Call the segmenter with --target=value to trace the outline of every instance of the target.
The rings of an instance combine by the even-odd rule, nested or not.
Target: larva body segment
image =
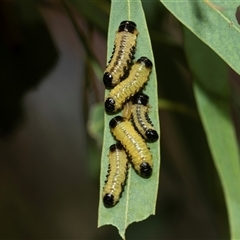
[[[140,134],[147,140],[152,142],[157,140],[159,137],[157,132],[154,128],[152,123],[149,117],[148,112],[149,108],[148,103],[149,97],[145,94],[141,93],[137,93],[133,98],[133,104],[131,110],[133,123]]]
[[[126,120],[130,120],[131,119],[132,109],[132,101],[128,101],[124,103],[122,114],[122,117],[126,119]]]
[[[142,88],[147,81],[151,72],[152,67],[152,63],[149,59],[145,57],[141,57],[141,58],[137,60],[137,62],[133,65],[129,75],[125,80],[121,82],[110,91],[105,101],[105,109],[107,113],[113,113],[122,108],[125,101],[127,100]]]
[[[153,165],[152,156],[147,145],[140,135],[136,131],[133,126],[131,122],[127,120],[120,116],[115,116],[109,123],[109,124],[111,131],[117,140],[121,142],[124,147],[131,158],[134,167],[138,174],[143,177],[146,178],[150,177],[152,173],[152,169]]]
[[[121,22],[115,38],[113,52],[110,60],[104,72],[103,79],[104,84],[106,88],[112,88],[118,84],[119,82],[127,77],[131,68],[136,46],[136,42],[138,33],[135,22],[130,21]]]
[[[121,143],[117,143],[110,146],[109,151],[109,167],[107,179],[104,186],[102,196],[105,207],[113,207],[119,200],[121,196],[122,191],[123,191],[127,176],[128,168],[128,162],[127,155]]]

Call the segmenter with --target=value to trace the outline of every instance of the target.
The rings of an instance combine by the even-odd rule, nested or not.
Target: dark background
[[[97,229],[97,222],[99,191],[99,173],[101,146],[87,133],[87,123],[91,106],[98,101],[103,101],[103,84],[94,74],[89,61],[89,57],[95,57],[104,71],[106,60],[106,42],[110,5],[109,1],[73,1],[65,6],[61,1],[1,1],[0,10],[0,136],[0,239],[120,239],[115,227],[107,226]],[[160,97],[184,105],[189,111],[180,111],[160,107],[161,133],[161,166],[160,183],[156,215],[142,222],[133,224],[127,229],[126,239],[229,239],[229,230],[226,209],[221,186],[209,151],[204,132],[196,107],[192,91],[191,76],[182,46],[183,42],[180,23],[157,1],[145,1],[144,5],[155,57]],[[231,86],[237,86],[235,80],[238,76],[231,72]],[[233,114],[238,120],[237,107],[233,106]]]

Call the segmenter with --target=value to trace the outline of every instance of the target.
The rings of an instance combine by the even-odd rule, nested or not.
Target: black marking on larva
[[[137,93],[133,98],[132,117],[133,122],[136,129],[145,139],[152,142],[157,140],[159,137],[158,138],[158,133],[154,130],[152,122],[148,114],[148,101],[149,97],[146,95],[142,93]]]
[[[111,56],[103,76],[103,81],[106,88],[112,88],[117,85],[117,84],[128,76],[131,68],[134,56],[135,50],[136,41],[136,37],[138,33],[136,29],[136,25],[134,22],[130,21],[122,21],[116,34],[116,36],[114,45],[114,49]],[[126,33],[121,33],[124,32]]]
[[[121,185],[121,192],[119,196],[119,200],[114,204],[114,195],[108,193],[107,195],[106,193],[103,199],[104,205],[106,208],[110,208],[116,205],[119,201],[122,196],[123,192],[124,192],[126,183],[127,183],[128,176],[129,166],[127,162],[126,167],[126,177],[124,181]],[[106,179],[106,181],[105,184],[107,181]]]
[[[110,91],[108,96],[105,102],[105,109],[107,113],[113,113],[121,109],[126,101],[137,92],[139,92],[144,86],[147,82],[149,78],[149,76],[151,72],[151,61],[149,60],[145,57],[141,57],[132,67],[128,77],[123,81],[121,82]],[[145,64],[147,61],[147,65]]]
[[[117,117],[112,118],[109,123],[110,128],[114,128],[118,125],[116,124],[120,124],[119,123],[124,121],[124,118],[120,116],[115,116]]]
[[[148,140],[152,142],[157,140],[159,137],[157,132],[155,131],[157,130],[152,129],[148,129],[145,133],[146,136]]]
[[[125,20],[127,21],[122,21],[120,24],[118,31],[119,32],[123,31],[127,31],[133,33],[134,33],[134,32],[136,28],[136,24],[132,21],[129,21]]]
[[[117,150],[117,149],[122,150],[124,150],[124,148],[120,142],[119,141],[115,144],[112,144],[109,148],[110,152],[113,152]]]
[[[132,100],[133,104],[140,104],[146,106],[147,106],[149,99],[148,95],[142,93],[138,93],[134,95]]]
[[[144,63],[147,68],[152,68],[153,65],[151,61],[146,57],[142,57],[138,59],[137,62],[138,63]]]
[[[107,98],[105,102],[105,109],[107,113],[112,113],[114,111],[115,107],[115,102],[113,98]]]
[[[137,120],[140,126],[146,131],[147,129],[147,127],[145,123],[144,119],[141,118],[141,115],[142,109],[141,105],[137,105],[136,108]]]
[[[117,143],[110,146],[109,149],[109,163],[108,170],[107,179],[103,188],[103,203],[105,207],[109,208],[115,206],[118,202],[122,195],[123,190],[124,192],[124,187],[126,183],[126,180],[128,172],[128,160],[127,155],[124,148],[120,142],[117,142]],[[125,166],[122,164],[126,162]]]
[[[148,164],[150,163],[145,162],[141,164],[140,168],[141,176],[145,178],[149,178],[152,174],[152,167]]]
[[[109,208],[114,206],[115,205],[114,202],[114,195],[110,194],[111,193],[106,193],[104,197],[103,198],[103,202],[105,207]]]
[[[112,54],[109,61],[108,60],[108,65],[110,63],[113,57],[113,53],[114,54],[116,49],[116,45],[115,44],[112,52]],[[107,67],[107,66],[106,65],[106,67]]]
[[[154,126],[147,112],[145,112],[145,115],[144,113],[146,121],[153,127]]]
[[[107,182],[110,171],[110,164],[108,164],[108,168],[105,182],[103,183],[106,183]]]
[[[121,142],[121,143],[124,147],[129,157],[131,158],[134,168],[138,174],[144,178],[147,178],[151,176],[152,170],[152,156],[150,150],[149,152],[149,148],[145,142],[145,141],[136,131],[131,123],[124,118],[120,116],[116,116],[115,118],[111,119],[109,124],[111,131],[117,140]]]

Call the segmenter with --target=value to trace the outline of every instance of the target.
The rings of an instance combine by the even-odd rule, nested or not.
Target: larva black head
[[[118,27],[118,32],[127,31],[133,33],[134,33],[134,31],[136,28],[136,24],[132,21],[122,21],[120,24],[119,29]]]
[[[117,116],[113,118],[112,118],[109,123],[110,128],[115,128],[117,124],[118,124],[124,121],[124,118],[121,116]]]
[[[148,140],[152,142],[158,140],[159,137],[157,131],[156,131],[153,129],[148,129],[145,134]]]
[[[103,198],[103,202],[105,207],[109,208],[114,206],[115,204],[114,200],[114,196],[112,194],[108,193],[107,192]]]
[[[112,76],[109,72],[105,72],[103,76],[103,81],[106,88],[113,88],[114,86],[112,84],[113,77]]]
[[[148,103],[149,98],[146,94],[140,93],[138,93],[134,95],[133,100],[133,104],[140,104],[146,106]]]
[[[151,176],[152,172],[152,168],[147,162],[143,162],[140,166],[140,175],[144,178],[149,178]]]
[[[115,110],[115,103],[114,99],[109,97],[109,99],[108,97],[105,101],[105,111],[108,113],[113,113]]]
[[[146,67],[151,69],[153,65],[151,61],[146,57],[142,57],[138,59],[137,62],[137,63],[141,63],[145,65]]]
[[[109,149],[111,152],[115,152],[118,148],[118,150],[123,150],[124,149],[121,143],[119,142],[117,142],[117,143],[110,146]]]

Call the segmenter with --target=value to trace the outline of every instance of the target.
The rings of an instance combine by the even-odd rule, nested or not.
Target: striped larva
[[[146,178],[150,177],[152,173],[152,167],[153,165],[152,156],[146,143],[141,136],[137,133],[132,124],[130,121],[128,121],[121,116],[116,116],[110,120],[109,124],[111,131],[117,140],[121,142],[124,147],[131,158],[134,167],[138,174],[143,177]]]
[[[104,72],[103,79],[104,85],[108,88],[112,88],[118,84],[119,82],[127,77],[131,68],[136,46],[136,42],[138,33],[135,22],[129,21],[122,21],[116,33],[113,52],[110,60]]]
[[[159,137],[157,132],[154,128],[152,123],[149,117],[148,112],[149,107],[148,104],[149,97],[145,94],[141,93],[137,93],[139,94],[134,95],[133,100],[132,99],[133,104],[131,108],[132,118],[134,124],[139,133],[147,140],[152,142],[157,140]]]
[[[137,61],[132,67],[132,68],[128,77],[111,90],[105,101],[105,108],[106,112],[111,113],[113,113],[122,108],[125,101],[128,99],[141,89],[148,80],[152,67],[152,62],[146,57],[142,57],[137,60]]]
[[[119,200],[125,184],[128,170],[128,161],[126,153],[121,143],[119,141],[118,143],[111,145],[109,149],[109,155],[108,153],[109,161],[109,167],[107,179],[104,186],[102,195],[103,197],[103,202],[106,208],[107,207],[113,207]]]

